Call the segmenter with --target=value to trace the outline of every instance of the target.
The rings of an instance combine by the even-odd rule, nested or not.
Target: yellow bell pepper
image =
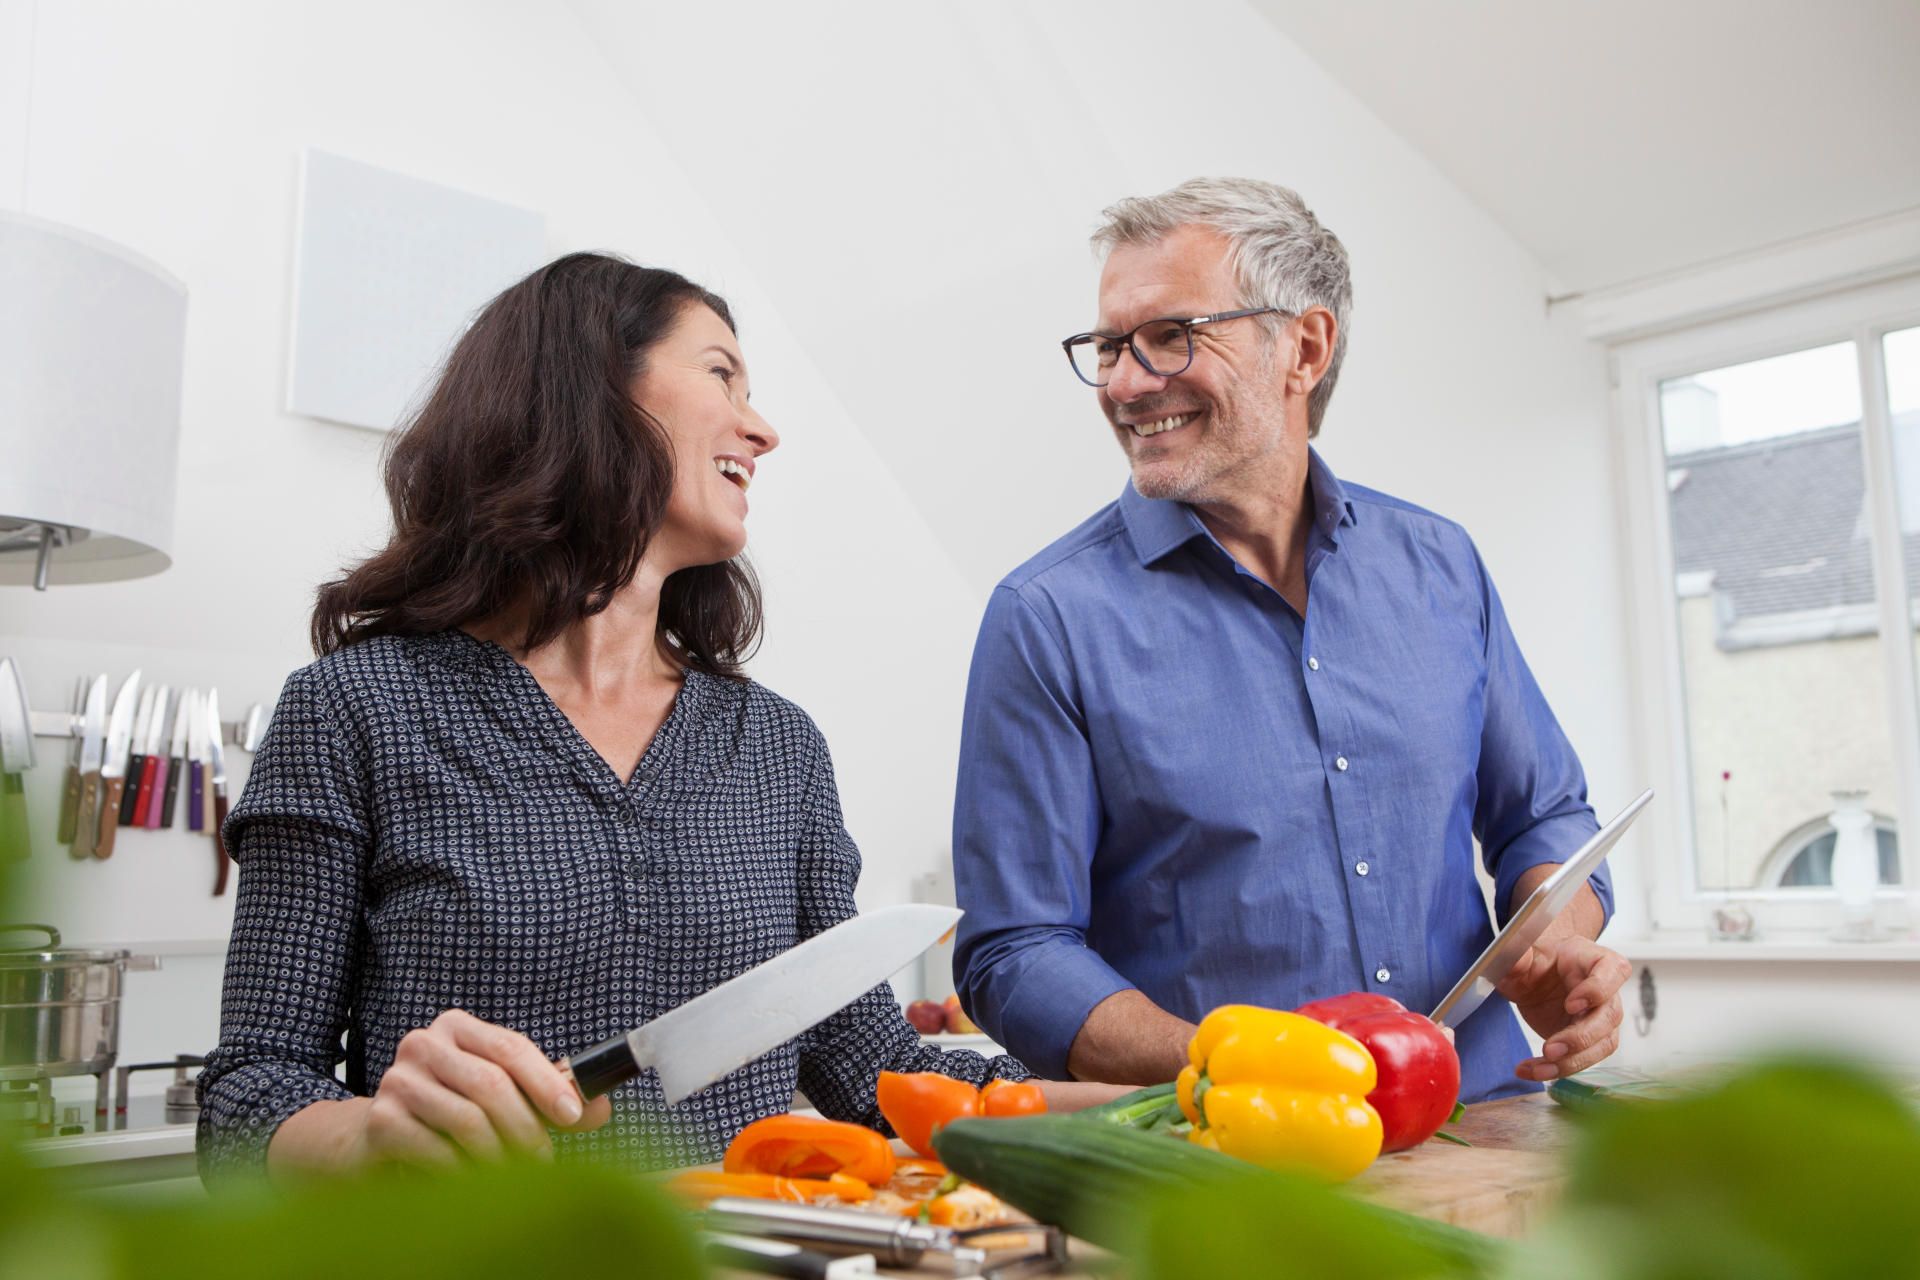
[[[1332,1180],[1349,1179],[1369,1166],[1381,1150],[1383,1132],[1380,1117],[1365,1099],[1377,1084],[1375,1064],[1367,1050],[1354,1038],[1299,1014],[1243,1005],[1215,1008],[1201,1023],[1189,1047],[1190,1064],[1177,1077],[1177,1096],[1182,1111],[1193,1125],[1188,1140],[1262,1166],[1314,1173]]]

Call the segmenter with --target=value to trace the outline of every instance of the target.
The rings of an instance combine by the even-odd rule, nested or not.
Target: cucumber
[[[1474,1232],[1355,1200],[1323,1185],[1266,1170],[1182,1140],[1113,1123],[1090,1123],[1076,1115],[958,1119],[936,1133],[932,1144],[945,1166],[1042,1222],[1056,1224],[1073,1235],[1123,1252],[1140,1245],[1140,1218],[1158,1200],[1205,1200],[1276,1239],[1314,1237],[1321,1251],[1334,1255],[1350,1246],[1356,1257],[1379,1253],[1384,1243],[1398,1259],[1430,1262],[1432,1272],[1490,1275],[1505,1258],[1505,1243]],[[1429,1274],[1418,1269],[1395,1274]]]

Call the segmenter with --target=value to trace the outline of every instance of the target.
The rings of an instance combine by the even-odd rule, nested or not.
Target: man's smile
[[[1124,424],[1138,437],[1148,437],[1184,426],[1199,416],[1197,412],[1188,412],[1171,415],[1148,422]]]

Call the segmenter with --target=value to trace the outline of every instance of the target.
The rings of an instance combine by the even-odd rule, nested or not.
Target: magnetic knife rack
[[[268,716],[263,704],[253,703],[240,720],[220,722],[222,741],[250,754],[256,750],[267,726]],[[61,738],[75,738],[83,736],[84,716],[78,713],[29,710],[29,721],[32,734],[36,737]]]

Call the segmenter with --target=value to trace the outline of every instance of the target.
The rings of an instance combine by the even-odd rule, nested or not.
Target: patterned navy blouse
[[[261,1168],[275,1127],[312,1101],[372,1094],[406,1033],[453,1006],[524,1033],[556,1060],[641,1024],[853,914],[859,855],[843,824],[826,744],[804,712],[760,686],[691,673],[630,781],[622,783],[531,676],[499,646],[456,632],[361,642],[291,676],[225,833],[240,874],[225,976],[220,1043],[200,1075],[199,1155],[203,1176]],[[555,1136],[558,1156],[674,1164],[713,1161],[747,1122],[789,1109],[797,1085],[826,1116],[884,1127],[874,1099],[878,1071],[936,1071],[975,1082],[1028,1076],[1018,1061],[923,1046],[884,983],[809,1032],[668,1109],[652,1072],[613,1092],[614,1119],[594,1134]]]

